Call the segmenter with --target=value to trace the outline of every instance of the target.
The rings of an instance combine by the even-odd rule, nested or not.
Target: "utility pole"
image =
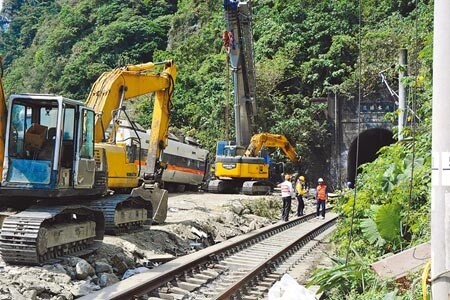
[[[406,103],[406,89],[404,83],[402,82],[404,77],[407,76],[407,49],[400,49],[399,58],[399,68],[400,66],[399,75],[399,103],[398,126],[398,139],[399,141],[403,140],[403,131],[405,119]]]
[[[450,0],[435,0],[434,5],[434,37],[433,54],[433,90],[432,113],[432,183],[431,206],[431,257],[432,299],[436,300],[449,299],[450,285],[450,183],[450,140],[449,136],[450,126],[450,102],[448,98],[450,94],[450,17]]]

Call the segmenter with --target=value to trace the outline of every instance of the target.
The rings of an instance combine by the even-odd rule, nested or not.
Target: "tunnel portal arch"
[[[348,152],[347,165],[347,181],[353,183],[354,183],[359,170],[358,169],[359,166],[365,163],[370,162],[376,159],[378,155],[377,153],[379,149],[385,146],[392,144],[395,140],[393,139],[393,135],[391,131],[387,129],[379,128],[373,128],[365,131],[359,134],[359,145],[358,162],[356,162],[357,155],[357,146],[358,136],[352,142]]]

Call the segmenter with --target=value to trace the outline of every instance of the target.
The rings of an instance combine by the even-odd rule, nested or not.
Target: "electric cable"
[[[229,63],[229,55],[227,51],[226,60],[226,89],[225,94],[226,92],[225,98],[226,96],[225,107],[224,121],[225,123],[225,140],[228,141],[229,139],[229,114],[230,112],[229,105],[231,101],[231,96],[230,98],[231,93],[230,76],[231,78]]]
[[[362,37],[362,29],[361,31],[362,23],[362,4],[360,0],[358,2],[359,9],[358,7],[358,53],[359,57],[358,70],[358,94],[357,117],[357,131],[356,146],[355,169],[355,173],[353,195],[353,199],[351,220],[348,245],[346,255],[345,263],[348,264],[348,260],[353,236],[353,229],[355,214],[356,207],[357,185],[357,174],[359,159],[359,146],[360,142],[361,120],[360,116],[361,114],[360,106],[361,107],[362,84],[361,80],[362,76],[362,53],[361,49],[362,45],[361,41]]]
[[[415,116],[413,115],[411,119],[412,151],[411,174],[409,189],[409,204],[408,211],[412,204],[412,197],[414,178],[414,173],[416,153],[416,128]],[[415,28],[414,39],[415,45],[414,43],[413,59],[414,59],[412,76],[417,80],[418,72],[417,51],[418,53],[418,0],[415,0],[415,11],[416,9],[415,18]],[[414,112],[416,111],[416,99],[417,95],[416,90],[417,86],[416,85],[411,88],[412,93],[411,94],[411,105]]]
[[[422,285],[421,283],[422,294],[423,300],[427,300],[428,299],[427,294],[427,289],[428,279],[431,268],[431,260],[427,262],[422,273],[421,280]]]

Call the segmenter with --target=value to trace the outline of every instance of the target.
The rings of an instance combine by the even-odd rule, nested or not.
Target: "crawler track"
[[[147,221],[148,218],[152,218],[152,207],[150,202],[138,197],[132,197],[128,194],[116,194],[118,195],[108,196],[92,202],[89,204],[91,208],[101,211],[103,213],[105,220],[105,233],[113,235],[130,232],[142,229],[143,224]]]
[[[144,223],[148,221],[148,216],[152,217],[152,203],[138,196],[134,196],[118,194],[102,198],[98,200],[86,203],[90,207],[82,205],[62,205],[48,206],[41,204],[33,206],[16,214],[12,214],[5,219],[0,230],[0,254],[3,260],[10,264],[22,264],[35,265],[50,262],[51,259],[70,254],[84,254],[95,240],[102,240],[104,233],[113,234],[142,230]]]
[[[85,207],[79,206],[34,206],[15,215],[10,216],[6,218],[1,229],[0,236],[0,253],[4,262],[15,264],[39,264],[53,258],[64,255],[77,253],[85,249],[96,240],[101,240],[103,237],[104,227],[103,215],[99,212],[93,211]]]
[[[139,274],[81,299],[135,299],[142,296],[146,299],[262,299],[269,288],[277,280],[290,268],[303,259],[308,252],[317,245],[319,240],[330,233],[337,218],[337,214],[329,213],[325,220],[316,220],[314,213],[288,222],[276,224],[226,241],[189,255],[174,260],[158,267],[148,272]]]

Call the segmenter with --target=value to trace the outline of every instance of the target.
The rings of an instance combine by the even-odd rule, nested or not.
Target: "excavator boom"
[[[176,67],[174,61],[166,61],[159,63],[148,63],[128,66],[103,73],[94,84],[85,104],[96,112],[95,131],[95,141],[98,143],[106,140],[105,136],[105,132],[113,117],[113,112],[119,109],[123,106],[123,101],[155,92],[153,116],[149,149],[145,173],[148,174],[154,174],[157,160],[161,151],[167,145],[169,113],[170,100],[173,92],[176,75]],[[164,65],[164,70],[159,73],[154,70],[158,65]]]
[[[256,157],[262,148],[262,147],[271,148],[279,147],[289,159],[293,162],[299,162],[300,158],[295,151],[294,147],[290,143],[284,135],[265,133],[261,133],[253,136],[250,142],[250,145],[246,148],[245,156],[250,157]]]
[[[175,63],[169,60],[158,63],[147,63],[127,66],[103,73],[94,84],[86,101],[86,105],[94,110],[96,114],[95,127],[95,134],[96,148],[105,150],[109,173],[108,180],[108,188],[118,191],[133,189],[130,198],[143,200],[150,204],[149,218],[154,222],[162,223],[165,219],[167,214],[167,191],[159,187],[161,184],[163,167],[159,161],[162,150],[167,146],[168,138],[169,119],[171,102],[177,72]],[[119,126],[120,112],[126,114],[124,102],[136,97],[150,94],[154,92],[154,101],[151,130],[146,161],[142,171],[135,163],[135,159],[129,158],[125,143],[116,143],[115,136]],[[112,138],[107,142],[105,131],[113,120]],[[140,152],[141,144],[139,140],[139,149],[135,152]],[[145,183],[138,187],[140,182]]]

